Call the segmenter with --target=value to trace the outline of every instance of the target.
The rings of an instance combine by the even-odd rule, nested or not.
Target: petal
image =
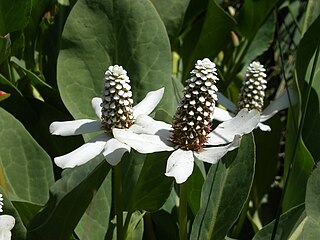
[[[233,141],[236,135],[240,135],[241,136],[250,132],[257,126],[260,120],[260,113],[256,110],[252,110],[248,112],[246,109],[242,109],[235,117],[218,125],[217,128],[210,133],[208,135],[208,141],[206,145],[217,145],[222,144],[229,143]]]
[[[238,112],[237,106],[222,94],[223,93],[217,92],[216,94],[218,99],[217,102],[228,109],[229,110],[235,113]]]
[[[125,144],[118,141],[117,139],[113,138],[109,140],[108,140],[106,144],[102,153],[104,156],[106,160],[110,165],[115,166],[119,163],[121,159],[125,152],[130,152],[131,148],[131,147]]]
[[[293,106],[297,101],[297,97],[295,92],[293,88],[289,88],[285,91],[277,98],[271,103],[270,103],[266,109],[264,109],[261,115],[261,122],[263,122],[269,119],[275,115],[278,112],[289,107],[290,105],[289,97],[290,97],[291,103]]]
[[[142,114],[149,115],[155,108],[161,100],[164,93],[164,88],[161,88],[161,89],[154,91],[150,91],[142,101],[135,106],[133,108],[133,117],[136,119],[138,115]]]
[[[214,113],[213,118],[216,120],[222,122],[232,119],[234,116],[235,115],[231,113],[226,110],[222,109],[218,107],[215,107],[214,110],[213,115]]]
[[[53,122],[49,127],[50,133],[54,135],[66,136],[79,135],[81,134],[94,132],[102,130],[101,127],[101,122],[99,121],[88,119],[82,119],[78,120],[69,121],[57,122]]]
[[[101,118],[101,109],[102,109],[101,107],[102,99],[98,97],[94,97],[96,98],[93,98],[91,102],[92,106],[92,107],[94,110],[96,114],[99,119]]]
[[[259,126],[260,130],[265,131],[271,131],[271,129],[269,125],[264,124],[260,122],[258,125],[258,128]]]
[[[149,134],[153,135],[155,134],[163,137],[168,139],[171,138],[172,133],[171,135],[170,131],[173,127],[171,125],[161,121],[157,121],[147,115],[142,114],[138,116],[134,123],[130,128],[131,131],[138,134]]]
[[[9,215],[0,215],[0,232],[1,230],[5,230],[9,231],[14,227],[15,223],[15,218],[13,216]]]
[[[216,164],[227,152],[233,150],[238,147],[240,146],[241,138],[242,137],[238,135],[234,138],[233,142],[224,146],[212,147],[210,147],[203,149],[204,150],[198,153],[196,151],[194,154],[196,158],[202,161],[207,162],[212,164]]]
[[[111,136],[105,133],[103,133],[93,138],[78,148],[71,152],[65,155],[54,158],[54,161],[56,165],[62,168],[72,168],[76,166],[79,166],[86,163],[100,154],[103,150],[106,143],[110,138],[111,140]]]
[[[119,141],[128,145],[135,149],[137,151],[141,153],[149,153],[165,151],[172,151],[175,149],[171,146],[171,142],[167,139],[163,139],[160,135],[139,134],[135,133],[129,129],[119,129],[115,128],[112,130],[114,138],[118,139]]]
[[[192,174],[194,165],[194,161],[193,152],[191,151],[185,151],[181,149],[179,149],[175,151],[169,156],[167,163],[165,175],[169,177],[174,177],[177,183],[180,184],[186,181],[191,174]]]

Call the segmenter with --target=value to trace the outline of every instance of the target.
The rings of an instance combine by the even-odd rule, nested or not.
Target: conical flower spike
[[[106,131],[110,131],[114,128],[129,128],[133,123],[133,112],[132,103],[133,105],[132,95],[129,77],[128,78],[127,73],[121,66],[115,65],[109,67],[105,74],[105,82],[103,96],[101,105],[102,109],[102,113],[101,117],[103,126]]]
[[[255,61],[251,63],[247,69],[246,76],[242,86],[238,104],[238,108],[240,109],[244,109],[245,108],[249,110],[255,109],[261,112],[263,107],[266,85],[267,81],[265,79],[266,76],[265,71],[266,71],[263,65],[256,61]]]
[[[191,72],[191,78],[185,81],[188,85],[184,89],[184,96],[180,105],[174,117],[173,124],[173,135],[171,140],[175,145],[184,150],[200,151],[204,146],[207,141],[207,136],[211,129],[211,122],[213,118],[213,113],[215,104],[217,87],[214,85],[218,79],[216,71],[215,64],[207,58],[202,60],[198,60],[194,68]]]

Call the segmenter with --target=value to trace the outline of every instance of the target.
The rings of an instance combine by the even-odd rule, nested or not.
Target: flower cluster
[[[265,92],[267,80],[266,82],[265,78],[266,76],[265,71],[266,71],[264,67],[260,62],[255,61],[251,63],[247,69],[246,76],[244,80],[243,85],[241,89],[238,105],[238,108],[241,109],[245,108],[249,110],[254,109],[256,109],[261,112],[263,107]]]
[[[128,78],[127,73],[121,66],[115,65],[109,67],[105,74],[105,81],[103,94],[101,106],[102,108],[102,113],[101,117],[103,126],[106,131],[111,131],[114,127],[119,128],[129,128],[133,123],[133,114],[132,103],[133,105],[132,95],[129,76]]]
[[[216,71],[215,64],[207,58],[202,60],[198,60],[194,68],[191,72],[191,79],[186,80],[187,86],[185,87],[184,96],[180,105],[174,117],[173,124],[173,135],[171,141],[182,149],[187,150],[200,151],[207,141],[207,136],[211,129],[211,123],[213,119],[213,113],[215,104],[217,87],[215,85],[218,79]]]
[[[9,240],[10,240],[12,235],[11,232],[15,224],[15,219],[13,216],[9,215],[0,215],[0,239]],[[0,192],[0,212],[3,212],[3,196]]]

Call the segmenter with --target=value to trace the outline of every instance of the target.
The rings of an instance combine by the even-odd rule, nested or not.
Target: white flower
[[[75,167],[85,163],[102,153],[109,164],[113,166],[117,165],[125,152],[130,152],[131,148],[130,144],[117,137],[117,130],[123,130],[122,134],[129,139],[135,136],[133,140],[141,145],[138,151],[142,153],[150,153],[160,151],[169,151],[173,148],[166,144],[166,136],[162,136],[162,132],[155,132],[152,126],[149,125],[150,117],[147,116],[153,111],[160,101],[164,92],[164,88],[154,91],[149,92],[145,98],[140,103],[133,107],[132,94],[130,90],[130,81],[125,70],[121,66],[113,65],[107,70],[105,76],[105,88],[103,94],[103,98],[92,98],[92,106],[96,114],[101,120],[82,119],[78,120],[61,122],[53,122],[50,126],[50,132],[54,135],[69,136],[101,131],[105,131],[96,136],[77,149],[65,155],[54,158],[55,164],[62,168]],[[160,126],[167,127],[167,124],[159,121],[154,121]],[[144,133],[138,135],[141,131],[142,129]]]
[[[166,123],[159,124],[150,118],[148,121],[149,128],[154,130],[151,132],[141,128],[129,138],[124,134],[129,130],[118,129],[114,132],[114,136],[121,141],[128,144],[138,151],[140,151],[142,146],[140,142],[136,142],[137,133],[161,133],[168,146],[174,146],[173,153],[169,156],[166,169],[166,176],[174,177],[178,184],[185,182],[192,173],[194,164],[194,159],[196,158],[202,161],[214,164],[228,152],[240,146],[241,136],[250,132],[256,127],[260,120],[259,112],[255,110],[249,111],[245,109],[240,111],[238,115],[230,120],[222,123],[213,131],[211,131],[211,126],[217,89],[215,83],[218,79],[215,66],[209,59],[197,60],[195,68],[191,73],[192,77],[186,81],[188,84],[185,88],[184,97],[174,117],[173,123],[172,127]],[[171,142],[167,141],[169,138]]]
[[[253,109],[257,109],[261,113],[260,122],[257,126],[263,131],[271,131],[271,128],[267,125],[262,123],[269,119],[273,116],[278,112],[289,107],[290,105],[289,96],[292,104],[296,103],[296,97],[294,91],[290,88],[285,91],[266,108],[262,110],[263,106],[266,86],[266,82],[265,78],[266,76],[265,72],[266,70],[261,63],[253,61],[249,66],[247,70],[245,79],[244,79],[240,94],[240,98],[238,103],[238,107],[232,102],[222,95],[221,93],[217,93],[218,101],[222,106],[224,106],[227,110],[220,108],[216,108],[214,114],[214,119],[221,121],[225,121],[230,119],[241,109],[245,108],[249,110]]]
[[[10,240],[12,235],[11,232],[15,224],[15,218],[10,215],[0,215],[0,240]]]
[[[15,224],[15,218],[10,215],[0,215],[0,240],[10,240],[11,238],[11,231]],[[3,212],[3,196],[0,192],[0,212]]]

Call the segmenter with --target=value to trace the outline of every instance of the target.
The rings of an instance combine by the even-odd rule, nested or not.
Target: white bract
[[[15,219],[13,216],[9,215],[0,215],[0,240],[10,240],[12,235],[11,232],[15,224]],[[3,196],[0,192],[0,212],[3,212]]]
[[[172,126],[164,123],[159,123],[150,118],[142,120],[148,123],[148,128],[135,128],[136,133],[133,133],[128,139],[127,129],[115,129],[114,136],[121,141],[128,144],[138,151],[142,151],[141,147],[146,143],[136,141],[137,133],[142,134],[152,134],[156,133],[160,134],[167,145],[172,148],[173,153],[169,156],[166,169],[166,176],[174,177],[178,184],[185,182],[192,173],[194,165],[195,158],[213,164],[217,163],[227,152],[239,147],[242,135],[250,132],[256,127],[260,120],[260,116],[257,110],[248,111],[244,110],[240,111],[238,115],[230,120],[222,123],[213,131],[211,131],[211,126],[217,89],[215,84],[218,79],[215,66],[216,65],[207,58],[197,61],[195,68],[191,73],[192,77],[186,81],[188,85],[185,88],[184,96],[174,118]]]
[[[146,96],[140,103],[133,107],[131,98],[132,94],[130,90],[129,79],[121,66],[116,65],[111,67],[106,71],[105,80],[106,80],[104,94],[102,98],[92,98],[92,106],[97,116],[101,120],[83,119],[71,121],[59,122],[53,122],[50,126],[50,131],[53,135],[68,136],[103,131],[105,132],[99,134],[75,150],[65,155],[54,158],[55,164],[62,168],[70,168],[81,165],[87,162],[102,153],[108,163],[113,166],[117,165],[125,152],[130,152],[131,148],[130,144],[117,137],[120,130],[125,139],[131,139],[136,142],[140,141],[141,145],[138,151],[142,153],[151,153],[161,151],[169,151],[173,149],[166,144],[166,136],[163,136],[161,131],[155,132],[153,126],[149,124],[150,117],[147,116],[154,110],[162,98],[164,92],[164,88],[154,91],[149,92]],[[166,126],[164,122],[155,121],[160,126]]]

